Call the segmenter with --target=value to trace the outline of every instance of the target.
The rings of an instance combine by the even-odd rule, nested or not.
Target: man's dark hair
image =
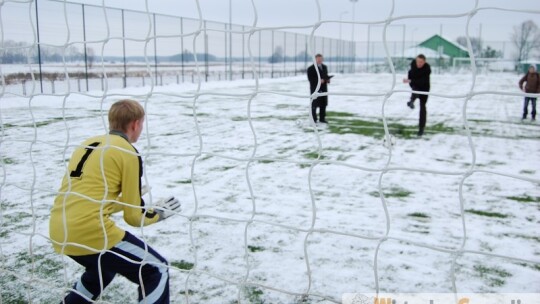
[[[426,59],[425,55],[421,54],[420,54],[416,57],[422,59],[425,61]]]
[[[315,58],[322,57],[324,57],[319,53],[315,55]]]

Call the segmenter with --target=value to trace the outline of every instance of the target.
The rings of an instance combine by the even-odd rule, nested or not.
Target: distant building
[[[453,62],[455,58],[468,58],[469,54],[468,50],[462,46],[447,39],[439,35],[435,35],[414,46],[404,50],[403,53],[396,53],[393,57],[394,63],[399,66],[407,68],[411,59],[416,57],[419,54],[424,54],[431,65],[438,66],[452,66]]]
[[[462,46],[447,39],[439,35],[435,35],[422,42],[417,46],[430,49],[441,55],[446,55],[449,59],[458,58],[469,57],[469,53],[467,49]]]

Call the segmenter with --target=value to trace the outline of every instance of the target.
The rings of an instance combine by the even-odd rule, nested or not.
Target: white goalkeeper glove
[[[175,197],[171,196],[167,198],[159,200],[155,204],[156,209],[154,209],[156,213],[158,213],[159,217],[160,217],[159,221],[163,220],[181,211],[181,203]]]

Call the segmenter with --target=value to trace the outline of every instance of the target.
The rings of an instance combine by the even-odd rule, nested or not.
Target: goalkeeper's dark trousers
[[[166,260],[162,257],[152,248],[136,237],[127,232],[121,242],[102,254],[97,254],[82,256],[69,256],[74,260],[81,265],[85,267],[86,271],[75,284],[72,291],[64,298],[64,303],[92,303],[88,300],[96,300],[100,294],[113,279],[117,273],[125,277],[130,281],[139,285],[138,294],[139,302],[148,304],[159,303],[169,303],[169,286],[168,265]],[[101,282],[99,273],[101,272],[102,282]]]
[[[419,131],[423,133],[423,132],[425,128],[427,117],[427,111],[426,106],[428,98],[428,95],[418,94],[414,94],[414,92],[411,96],[410,101],[413,102],[418,98],[420,102],[419,126]]]

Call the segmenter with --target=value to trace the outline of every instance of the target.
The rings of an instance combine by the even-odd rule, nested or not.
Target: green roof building
[[[458,44],[446,39],[439,35],[435,35],[420,43],[419,46],[434,50],[440,54],[443,54],[451,58],[451,59],[459,57],[469,57],[468,50],[462,46]]]

